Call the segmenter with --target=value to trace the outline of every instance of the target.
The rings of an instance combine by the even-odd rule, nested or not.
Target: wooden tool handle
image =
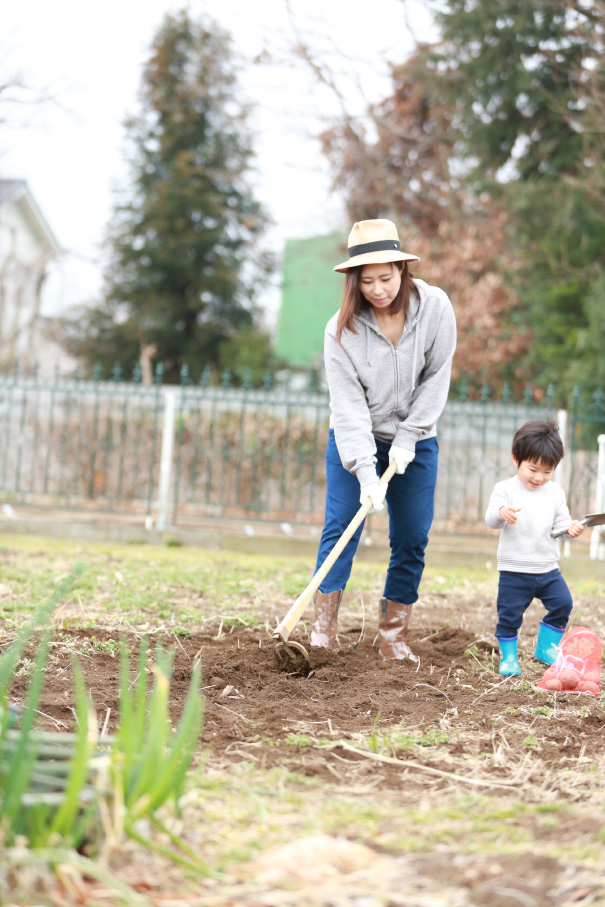
[[[356,530],[366,517],[372,506],[372,501],[369,495],[366,500],[351,521],[309,584],[296,600],[282,621],[273,632],[273,637],[286,642],[292,630],[299,620],[313,595],[318,589],[322,581],[338,558]],[[393,460],[379,480],[379,484],[387,484],[395,473],[397,464]]]

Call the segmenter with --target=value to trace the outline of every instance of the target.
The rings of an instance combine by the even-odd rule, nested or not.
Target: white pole
[[[565,455],[563,459],[559,461],[554,473],[553,480],[563,487],[567,493],[568,489],[567,487],[569,478],[570,468],[570,454],[571,441],[568,437],[568,414],[566,410],[558,410],[556,414],[556,418],[564,448]]]
[[[595,512],[603,512],[605,509],[605,434],[598,435],[598,452],[597,481],[595,505]],[[590,549],[590,559],[599,559],[600,540],[602,527],[599,526],[592,529]]]
[[[569,481],[570,470],[571,440],[568,436],[568,415],[567,411],[562,409],[557,411],[556,418],[564,448],[565,456],[558,464],[554,473],[553,480],[563,487],[567,493]],[[562,556],[567,559],[571,554],[571,547],[569,539],[565,538],[563,542],[562,551]]]
[[[168,529],[168,517],[170,501],[170,492],[172,481],[172,475],[175,429],[176,402],[179,388],[163,388],[164,402],[164,415],[162,435],[158,497],[158,516],[155,528],[160,531]]]

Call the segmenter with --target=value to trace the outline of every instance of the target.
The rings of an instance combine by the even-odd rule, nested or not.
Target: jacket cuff
[[[506,521],[499,516],[499,511],[488,510],[485,516],[485,521],[489,528],[494,529],[502,529],[506,525]],[[502,504],[504,505],[500,505],[500,509],[506,505]]]
[[[379,480],[379,476],[377,475],[375,466],[369,465],[366,465],[359,467],[355,474],[360,484],[360,488],[373,483],[377,483]]]
[[[395,445],[411,451],[415,453],[416,443],[418,439],[418,433],[401,427],[397,432],[392,442]]]

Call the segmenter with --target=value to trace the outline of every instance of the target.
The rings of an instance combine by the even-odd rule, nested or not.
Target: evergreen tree
[[[605,222],[602,217],[603,193],[594,192],[595,183],[603,185],[603,131],[596,121],[603,108],[605,5],[600,0],[450,0],[437,15],[444,39],[431,63],[446,89],[457,133],[455,153],[465,166],[471,187],[478,194],[486,190],[515,216],[519,267],[510,276],[522,303],[512,318],[518,325],[529,329],[533,340],[530,350],[515,366],[527,381],[555,384],[561,402],[568,400],[574,383],[590,390],[602,376],[602,352],[594,341],[594,328],[599,320],[594,302],[603,286],[605,267],[602,251],[605,240]]]
[[[258,250],[258,241],[268,222],[248,183],[252,154],[246,105],[241,102],[229,36],[209,20],[193,21],[186,12],[167,16],[157,33],[142,77],[141,111],[127,122],[127,135],[133,150],[131,160],[132,182],[128,198],[116,207],[110,232],[111,261],[106,276],[105,303],[69,323],[70,349],[91,364],[98,361],[107,369],[118,359],[127,371],[135,365],[143,348],[155,347],[168,379],[177,381],[181,365],[187,364],[193,377],[207,365],[220,367],[227,365],[237,374],[237,362],[222,362],[226,355],[237,355],[237,334],[244,332],[247,346],[255,332],[255,297],[258,281],[267,279],[271,262]],[[259,330],[260,343],[266,351],[267,337]]]
[[[458,151],[466,163],[475,162],[477,178],[481,181],[508,165],[504,179],[517,177],[521,179],[575,174],[582,161],[584,150],[582,123],[587,111],[583,89],[590,71],[602,58],[604,37],[602,12],[592,0],[449,0],[435,15],[444,37],[432,61],[446,84],[458,132]]]

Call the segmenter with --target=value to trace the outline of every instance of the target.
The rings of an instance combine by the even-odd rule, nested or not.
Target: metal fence
[[[25,377],[16,372],[0,378],[0,496],[3,502],[38,506],[83,508],[145,515],[160,528],[222,518],[322,523],[325,487],[324,459],[329,412],[327,395],[283,382],[275,386],[268,379],[262,389],[232,388],[227,374],[219,386],[211,386],[207,374],[195,385],[184,372],[182,386],[163,386],[160,368],[151,386],[139,380],[123,381],[118,371],[112,381]],[[436,527],[460,531],[484,528],[483,517],[493,484],[511,474],[510,447],[514,431],[529,418],[553,416],[559,421],[568,451],[555,476],[567,490],[571,509],[577,514],[593,510],[598,480],[596,435],[605,429],[605,398],[600,390],[586,399],[578,392],[569,411],[553,409],[553,388],[542,394],[527,389],[519,401],[506,392],[495,401],[486,386],[472,400],[464,387],[458,396],[450,399],[439,422],[440,461],[436,497]]]
[[[161,386],[148,387],[135,383],[94,381],[55,380],[47,384],[35,378],[0,379],[0,492],[7,501],[54,505],[59,504],[129,509],[133,507],[151,512],[157,495],[159,440],[164,411],[164,398]]]

